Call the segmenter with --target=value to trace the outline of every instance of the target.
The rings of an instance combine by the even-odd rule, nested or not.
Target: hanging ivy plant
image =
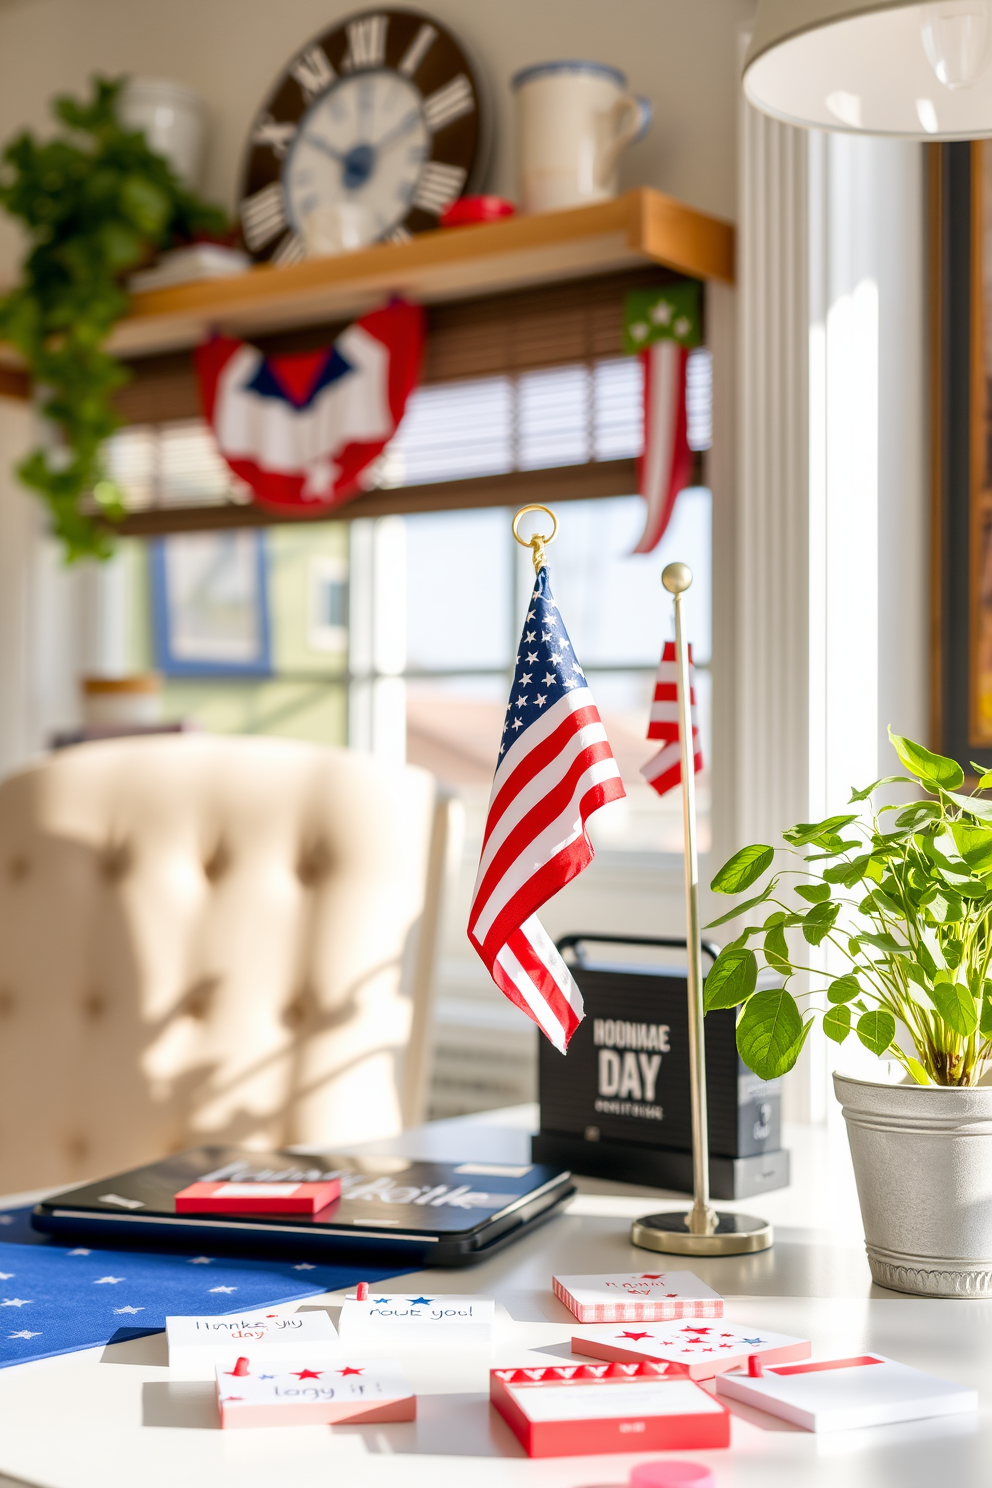
[[[116,323],[129,309],[123,278],[162,249],[226,230],[225,214],[196,197],[181,184],[166,160],[151,149],[143,133],[122,126],[116,104],[124,80],[95,79],[88,103],[64,96],[53,101],[53,113],[63,128],[42,142],[26,131],[9,143],[0,158],[0,204],[25,227],[29,246],[18,286],[0,301],[0,338],[16,348],[28,366],[43,417],[53,426],[53,440],[31,452],[17,468],[18,476],[45,502],[68,563],[83,558],[106,558],[113,550],[113,540],[99,514],[112,517],[123,514],[121,493],[107,475],[103,460],[103,444],[120,424],[111,397],[130,374],[104,347]],[[91,495],[97,504],[97,514],[85,507]]]

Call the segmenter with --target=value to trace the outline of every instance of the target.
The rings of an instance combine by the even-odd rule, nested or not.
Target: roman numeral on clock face
[[[425,22],[415,36],[399,64],[398,71],[408,77],[413,77],[438,34],[436,28]]]
[[[466,172],[463,168],[429,160],[422,170],[411,204],[433,215],[438,215],[459,195],[466,178]]]
[[[476,107],[472,87],[465,74],[458,74],[455,78],[428,96],[424,101],[424,114],[429,128],[435,133]]]
[[[306,100],[309,101],[327,89],[335,81],[336,73],[321,46],[315,44],[307,48],[292,66],[290,70],[300,87]]]
[[[388,18],[383,15],[373,15],[353,21],[347,28],[349,48],[342,66],[345,70],[352,71],[361,69],[381,67],[385,59]]]
[[[296,131],[296,123],[276,121],[270,115],[266,115],[256,124],[251,138],[253,144],[269,147],[277,158],[282,159]]]
[[[241,205],[241,216],[245,238],[249,248],[254,252],[262,248],[281,232],[287,225],[282,187],[279,182],[273,182],[246,199]]]

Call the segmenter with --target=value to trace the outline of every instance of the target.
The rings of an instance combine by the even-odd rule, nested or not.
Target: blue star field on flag
[[[371,1280],[381,1282],[402,1272],[378,1267],[334,1265],[170,1253],[136,1252],[54,1244],[30,1228],[28,1208],[0,1212],[0,1368],[164,1330],[166,1316],[217,1315],[294,1301]]]
[[[535,585],[526,617],[507,707],[500,752],[501,756],[517,736],[566,692],[585,684],[585,675],[575,656],[551,592],[547,569],[542,569]]]

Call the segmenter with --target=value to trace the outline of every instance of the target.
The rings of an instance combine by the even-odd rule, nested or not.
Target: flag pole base
[[[721,1211],[716,1212],[716,1229],[707,1234],[696,1234],[689,1231],[687,1224],[690,1211],[647,1215],[633,1222],[630,1241],[638,1247],[662,1253],[698,1256],[726,1256],[758,1252],[773,1246],[773,1231],[771,1225],[761,1219],[746,1215]]]

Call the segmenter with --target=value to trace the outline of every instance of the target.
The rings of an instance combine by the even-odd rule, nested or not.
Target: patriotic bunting
[[[585,821],[598,808],[625,795],[618,768],[582,669],[575,657],[550,590],[547,568],[540,568],[524,626],[508,705],[468,927],[469,938],[499,988],[540,1027],[562,1053],[583,1015],[582,997],[569,971],[537,917],[537,910],[588,865],[594,855]]]
[[[641,773],[660,796],[681,783],[681,760],[677,690],[678,667],[674,642],[665,642],[657,674],[647,736],[651,739],[664,741],[662,749],[641,768]],[[694,770],[697,774],[704,767],[696,708],[695,676],[690,645],[689,652],[690,695]]]

